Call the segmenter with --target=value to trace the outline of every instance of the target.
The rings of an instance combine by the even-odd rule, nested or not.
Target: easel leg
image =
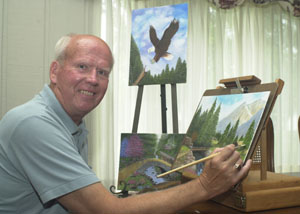
[[[173,127],[173,133],[179,133],[178,126],[178,117],[177,100],[177,95],[176,84],[171,84],[171,88],[172,104],[172,111]]]
[[[267,178],[267,161],[268,163],[267,156],[267,143],[266,128],[264,127],[261,133],[260,141],[261,143],[260,147],[261,151],[261,175],[260,173],[261,180],[266,180]]]
[[[161,84],[161,106],[162,122],[162,133],[167,133],[167,121],[166,110],[167,112],[166,103],[166,95],[165,84]]]
[[[178,119],[177,100],[177,95],[176,84],[171,84],[172,104],[172,109],[173,129],[173,133],[178,133]],[[137,133],[139,118],[141,105],[144,85],[139,85],[137,98],[136,103],[134,118],[132,130],[132,133]],[[167,109],[166,104],[166,93],[165,84],[161,84],[161,106],[162,126],[162,133],[167,133],[167,117],[166,113]]]
[[[137,133],[139,119],[141,104],[142,100],[143,90],[144,86],[143,85],[139,85],[138,88],[138,93],[136,103],[134,118],[132,130],[132,133]]]

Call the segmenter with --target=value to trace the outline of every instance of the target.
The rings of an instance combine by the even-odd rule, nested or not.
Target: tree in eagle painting
[[[132,22],[131,45],[130,55],[129,78],[129,85],[144,85],[157,84],[180,83],[185,83],[186,79],[187,63],[186,64],[187,41],[188,13],[188,3],[180,4],[149,8],[138,9],[132,11]]]

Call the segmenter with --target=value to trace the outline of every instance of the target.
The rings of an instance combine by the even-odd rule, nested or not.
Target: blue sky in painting
[[[141,59],[145,67],[146,65],[146,70],[150,70],[152,75],[161,73],[162,68],[165,68],[166,64],[169,64],[169,67],[175,67],[178,57],[186,60],[187,42],[188,14],[188,3],[183,3],[185,4],[180,4],[165,6],[150,8],[138,9],[132,11],[132,34],[139,49],[141,54]],[[160,40],[164,31],[175,17],[179,22],[179,29],[172,39],[171,44],[169,47],[168,52],[172,54],[175,57],[170,61],[164,59],[160,59],[157,63],[152,64],[151,61],[154,56],[154,52],[152,53],[148,53],[148,49],[153,46],[150,40],[149,35],[149,29],[151,24],[156,30],[157,36]]]
[[[232,112],[235,108],[243,103],[245,103],[249,104],[254,102],[255,101],[260,99],[265,101],[266,102],[267,102],[270,92],[268,91],[264,91],[266,92],[257,92],[253,93],[237,94],[226,95],[210,96],[203,96],[201,102],[202,107],[202,111],[204,111],[212,106],[212,105],[216,98],[217,98],[217,107],[221,102],[222,104],[220,115],[220,119],[224,118],[225,117]]]

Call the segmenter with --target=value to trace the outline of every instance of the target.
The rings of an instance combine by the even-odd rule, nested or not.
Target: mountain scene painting
[[[186,83],[186,77],[187,66],[186,62],[187,42],[188,16],[188,3],[180,4],[149,8],[138,9],[132,11],[132,25],[131,40],[130,55],[129,78],[129,85],[145,85],[156,84],[179,83]]]
[[[224,95],[210,96],[203,96],[199,104],[191,122],[177,157],[172,168],[175,168],[207,156],[217,147],[223,147],[230,144],[235,144],[241,156],[242,160],[245,160],[246,156],[256,132],[257,128],[260,123],[270,92],[262,92]],[[203,163],[184,169],[186,175],[197,175],[201,174],[204,164]]]
[[[173,163],[178,153],[185,134],[143,134],[121,133],[121,144],[118,181],[118,190],[135,191],[141,192],[146,191],[150,191],[164,188],[178,184],[181,182],[181,173],[172,173],[172,175],[161,178],[157,178],[157,175],[170,170]]]

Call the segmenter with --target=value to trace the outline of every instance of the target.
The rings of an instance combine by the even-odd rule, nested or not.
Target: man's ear
[[[50,79],[51,83],[56,84],[57,80],[57,76],[60,64],[59,66],[59,63],[57,61],[53,61],[50,66]]]

